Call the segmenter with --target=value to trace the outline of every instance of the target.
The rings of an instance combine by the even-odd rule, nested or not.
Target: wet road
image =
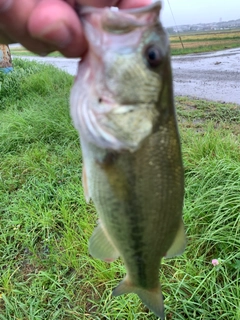
[[[181,56],[176,56],[172,58],[172,62],[174,79],[174,89],[176,95],[184,95],[216,101],[236,103],[240,105],[240,48],[200,54],[192,54]],[[53,58],[49,57],[22,57],[20,58],[51,64],[67,72],[72,75],[76,75],[77,69],[78,59]]]
[[[172,61],[174,78],[175,95],[187,95],[211,100],[236,103],[240,105],[240,48],[233,49],[215,52],[199,54],[192,54],[183,56],[173,57]]]

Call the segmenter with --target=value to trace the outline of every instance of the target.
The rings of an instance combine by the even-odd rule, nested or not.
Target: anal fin
[[[178,255],[182,254],[185,249],[186,245],[186,239],[184,225],[182,220],[179,227],[179,228],[174,240],[165,257],[166,258],[171,258]]]
[[[91,255],[95,258],[101,259],[102,260],[106,262],[111,262],[115,260],[119,257],[119,253],[115,247],[112,243],[112,242],[106,231],[101,223],[99,223],[99,224],[95,229],[90,239],[89,244],[89,251]]]

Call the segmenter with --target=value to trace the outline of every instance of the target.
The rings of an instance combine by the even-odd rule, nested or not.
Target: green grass
[[[0,152],[1,156],[0,171],[0,320],[70,319],[119,320],[152,320],[157,318],[143,306],[137,296],[131,294],[115,298],[111,298],[111,291],[123,277],[125,272],[123,263],[119,260],[110,265],[90,257],[88,250],[88,241],[97,219],[93,205],[85,203],[81,182],[81,155],[77,134],[72,126],[69,114],[69,91],[73,81],[72,77],[50,66],[45,66],[14,59],[15,67],[14,72],[4,76],[0,73]],[[188,245],[184,254],[176,259],[164,260],[160,275],[165,302],[167,319],[240,320],[240,147],[240,106],[216,103],[178,97],[176,101],[182,141],[186,180],[184,214],[188,238]],[[210,261],[215,258],[220,258],[220,266],[214,267]]]
[[[21,46],[17,47],[15,47],[11,48],[11,55],[14,56],[39,56],[39,55],[32,53],[34,52],[29,51],[25,48]],[[54,51],[56,52],[53,52],[47,55],[50,57],[63,57],[63,56],[60,52]]]
[[[194,48],[192,47],[187,47],[181,48],[179,43],[179,48],[171,48],[171,53],[173,56],[176,55],[182,55],[196,53],[211,52],[229,49],[239,48],[239,42],[235,42],[237,43],[226,44],[222,43],[224,44],[208,45],[209,46],[203,45],[199,45],[199,46]],[[184,45],[184,42],[183,43]]]
[[[196,53],[217,51],[227,49],[238,48],[239,46],[240,34],[239,30],[220,30],[222,31],[190,32],[182,33],[179,35],[170,35],[170,39],[171,49],[172,55],[178,55]],[[180,42],[179,36],[182,38]],[[181,47],[183,43],[184,48]]]
[[[188,37],[185,36],[183,42],[192,42],[207,41],[211,42],[212,41],[217,41],[221,40],[222,41],[227,40],[236,41],[240,41],[240,34],[239,32],[239,36],[229,36],[218,38],[220,37],[216,36],[209,37],[205,39],[200,39],[196,36],[192,36],[192,39],[190,36]],[[175,37],[171,39],[171,43],[179,43],[179,38]],[[207,35],[209,35],[208,33]]]

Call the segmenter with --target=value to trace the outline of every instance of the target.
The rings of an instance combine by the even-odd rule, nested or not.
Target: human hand
[[[121,1],[113,0],[36,0],[0,0],[0,43],[10,44],[18,42],[31,51],[41,55],[45,55],[53,51],[59,51],[67,57],[80,57],[87,49],[87,43],[84,37],[82,26],[79,18],[74,10],[74,6],[77,2],[81,5],[85,5],[101,7],[107,6],[116,5],[120,8],[131,8],[144,6],[150,4],[152,0],[123,0]]]

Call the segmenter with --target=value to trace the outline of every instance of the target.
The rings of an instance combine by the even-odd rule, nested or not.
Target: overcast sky
[[[177,25],[190,24],[204,23],[213,22],[219,22],[221,18],[223,22],[230,20],[240,19],[240,0],[176,0],[169,0],[173,13]],[[162,0],[163,4],[163,7],[161,15],[161,19],[165,27],[171,26],[175,25],[168,2],[168,0]]]

